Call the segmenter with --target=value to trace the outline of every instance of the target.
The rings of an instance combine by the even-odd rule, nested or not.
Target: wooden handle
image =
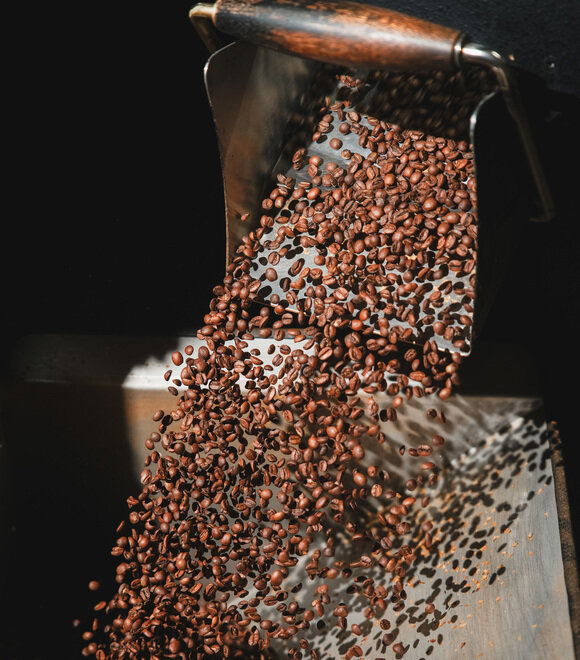
[[[353,67],[411,71],[455,68],[455,48],[461,37],[460,31],[437,25],[386,9],[346,1],[306,0],[217,0],[214,9],[213,18],[217,28],[233,36],[264,46],[312,59]]]

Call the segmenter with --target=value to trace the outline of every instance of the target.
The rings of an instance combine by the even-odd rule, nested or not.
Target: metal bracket
[[[459,47],[458,60],[460,65],[465,62],[484,66],[490,68],[495,74],[499,87],[503,94],[509,111],[516,124],[538,195],[542,210],[542,215],[530,219],[537,222],[543,222],[551,220],[556,215],[553,200],[544,173],[528,119],[521,98],[517,81],[513,69],[500,54],[477,44],[463,42]]]

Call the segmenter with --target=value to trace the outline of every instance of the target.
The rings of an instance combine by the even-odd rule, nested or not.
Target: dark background
[[[13,117],[5,127],[11,142],[7,188],[13,203],[3,222],[2,291],[4,311],[2,357],[8,356],[18,338],[29,333],[52,333],[174,336],[195,331],[207,306],[213,284],[220,280],[224,266],[224,219],[219,158],[201,74],[207,54],[186,17],[191,2],[125,2],[27,8],[10,61],[15,91],[12,96]],[[540,375],[548,419],[556,419],[562,431],[574,520],[578,521],[577,487],[572,472],[575,468],[577,363],[578,239],[579,206],[577,152],[573,142],[578,131],[580,86],[577,2],[518,1],[390,1],[388,6],[469,31],[475,39],[514,55],[526,71],[526,99],[558,208],[558,217],[548,225],[527,224],[514,246],[511,266],[481,337],[515,342],[533,354]],[[25,640],[10,657],[69,657],[70,632],[55,631],[51,623],[59,617],[58,599],[78,597],[76,591],[66,588],[48,598],[34,573],[34,557],[43,552],[82,554],[82,538],[75,537],[75,521],[83,504],[70,513],[70,538],[50,538],[50,516],[40,503],[35,512],[42,538],[33,544],[30,535],[20,539],[11,560],[12,577],[26,585],[26,598],[9,591],[5,600],[13,610],[9,636]],[[24,515],[13,507],[30,476],[30,466],[23,468],[9,480],[11,514]],[[32,603],[43,599],[56,607],[46,607],[40,620]],[[71,584],[83,558],[71,559]],[[82,604],[68,602],[66,612],[78,610]],[[103,550],[86,553],[87,564]]]
[[[25,15],[23,40],[16,53],[14,118],[8,130],[15,146],[10,158],[9,191],[16,204],[5,222],[4,294],[9,312],[4,328],[13,332],[173,332],[194,327],[210,296],[209,283],[218,281],[223,271],[223,207],[219,159],[202,77],[207,54],[186,16],[191,3],[182,0],[168,3],[137,2],[86,4]],[[574,248],[563,234],[576,222],[563,219],[576,210],[574,185],[579,169],[568,158],[578,122],[578,99],[568,92],[580,93],[580,53],[575,29],[580,23],[580,4],[567,0],[554,3],[526,0],[470,2],[440,2],[388,0],[391,7],[467,30],[474,38],[515,56],[535,78],[529,76],[528,109],[535,118],[548,172],[557,190],[561,224],[539,228],[543,253],[556,248],[555,262],[570,260]],[[535,325],[548,323],[544,315],[534,313]],[[539,262],[530,258],[529,269],[536,272]],[[558,244],[546,244],[547,237],[558,238]],[[554,273],[542,273],[544,283]]]

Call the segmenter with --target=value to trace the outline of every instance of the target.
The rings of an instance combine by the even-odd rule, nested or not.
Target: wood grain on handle
[[[312,59],[354,67],[385,68],[391,70],[455,69],[454,48],[462,34],[454,29],[437,25],[382,8],[345,1],[330,2],[323,0],[216,0],[214,19],[217,28],[233,36],[264,46]]]

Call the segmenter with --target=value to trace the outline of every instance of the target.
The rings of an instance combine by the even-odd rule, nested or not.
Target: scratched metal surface
[[[384,425],[389,442],[369,448],[365,460],[386,466],[395,483],[409,475],[411,458],[398,455],[399,444],[417,444],[434,433],[442,433],[449,440],[434,460],[444,467],[443,476],[428,511],[444,533],[437,553],[416,563],[405,586],[408,596],[406,608],[400,612],[385,611],[398,641],[409,647],[404,658],[444,660],[451,657],[526,660],[571,660],[574,656],[561,552],[548,431],[527,359],[511,345],[480,345],[465,366],[464,388],[444,405],[448,424],[427,420],[423,410],[432,406],[439,408],[429,396],[400,407],[397,422]],[[143,440],[152,430],[151,412],[160,407],[168,410],[172,401],[161,374],[170,365],[170,351],[198,341],[192,338],[154,339],[43,336],[26,338],[13,357],[11,372],[12,381],[48,388],[64,384],[83,384],[85,406],[90,405],[92,388],[104,393],[122,398],[135,475],[139,475],[145,455]],[[337,580],[332,586],[333,601],[349,603],[348,626],[359,622],[364,634],[357,641],[365,651],[365,658],[393,657],[392,651],[381,646],[382,631],[362,616],[363,602],[341,590],[346,584]],[[342,657],[349,644],[338,628],[329,626],[326,631],[316,632],[311,641],[326,660]],[[300,600],[308,607],[312,595],[299,564],[287,583],[303,581]],[[78,422],[72,414],[70,419],[59,421],[58,434],[78,436]],[[359,558],[362,548],[337,543],[337,559]],[[372,571],[377,584],[386,580],[376,568]],[[435,604],[433,615],[423,611],[427,602]],[[368,513],[380,503],[370,501]],[[500,380],[496,377],[500,367],[505,377]],[[333,621],[329,605],[327,623]],[[7,437],[15,430],[5,429]],[[282,657],[284,648],[276,647]]]

